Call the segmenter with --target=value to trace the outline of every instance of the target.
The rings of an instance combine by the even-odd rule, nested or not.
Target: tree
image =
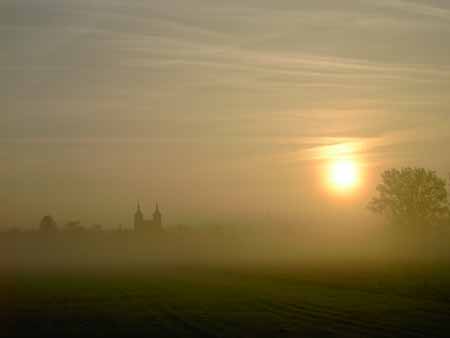
[[[68,231],[77,232],[82,231],[83,229],[83,228],[80,221],[70,221],[66,224],[66,228]]]
[[[57,227],[56,223],[53,218],[49,215],[45,216],[44,216],[39,225],[40,231],[46,232],[50,232],[58,230],[57,229]]]
[[[409,168],[391,169],[384,172],[381,176],[382,181],[377,187],[378,195],[369,202],[368,208],[372,211],[376,213],[389,215],[393,221],[400,223],[428,225],[448,215],[449,210],[448,205],[448,196],[446,186],[446,180],[439,177],[435,172],[421,168]]]

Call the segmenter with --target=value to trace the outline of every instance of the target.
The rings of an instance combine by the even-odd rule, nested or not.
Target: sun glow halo
[[[332,187],[341,191],[347,191],[353,188],[358,184],[359,176],[359,171],[357,166],[355,162],[350,160],[337,160],[330,165],[329,172],[329,180]]]

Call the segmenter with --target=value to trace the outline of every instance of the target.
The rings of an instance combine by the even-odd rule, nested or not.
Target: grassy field
[[[55,337],[289,337],[448,337],[450,333],[450,279],[444,268],[394,269],[367,271],[348,268],[344,271],[330,268],[315,269],[252,267],[201,267],[186,264],[169,268],[136,267],[117,271],[80,270],[68,272],[57,271],[4,273],[0,285],[0,306],[1,334],[5,337],[28,337],[32,336]]]

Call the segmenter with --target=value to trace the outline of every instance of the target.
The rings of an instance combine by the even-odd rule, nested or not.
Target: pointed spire
[[[159,208],[158,202],[156,202],[155,208],[154,215],[159,215],[161,214]]]
[[[138,200],[137,205],[137,209],[135,214],[138,215],[142,215],[141,206],[140,208],[140,203]]]

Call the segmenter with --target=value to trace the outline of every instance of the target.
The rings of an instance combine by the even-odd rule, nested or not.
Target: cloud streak
[[[420,15],[433,18],[441,19],[446,21],[450,21],[450,9],[434,6],[427,4],[409,1],[403,0],[379,0],[381,1],[374,2],[370,1],[370,3],[376,6],[381,6],[394,9],[398,9],[406,12]]]

